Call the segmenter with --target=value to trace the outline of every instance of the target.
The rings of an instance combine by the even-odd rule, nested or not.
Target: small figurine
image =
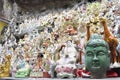
[[[43,59],[42,61],[43,55],[44,54],[40,53],[37,55],[37,58],[35,64],[34,66],[33,64],[33,68],[31,72],[30,73],[30,77],[38,77],[36,78],[40,77],[43,77],[43,69],[42,64],[43,66]]]
[[[70,24],[65,32],[69,34],[69,35],[73,35],[77,34],[77,29],[71,25]]]
[[[22,57],[21,55],[21,61],[20,61],[18,66],[17,67],[18,69],[16,73],[15,77],[20,78],[28,77],[30,73],[30,68],[29,61],[24,59],[23,55]]]
[[[78,59],[80,64],[83,64],[84,62],[83,58],[84,54],[84,50],[85,38],[83,37],[79,40],[80,39],[76,40],[75,41],[75,45],[76,43],[75,48],[79,53]]]

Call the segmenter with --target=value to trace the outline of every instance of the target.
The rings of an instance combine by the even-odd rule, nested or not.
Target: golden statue
[[[2,32],[4,28],[8,25],[10,21],[3,18],[0,18],[0,42],[2,38]]]
[[[7,26],[10,21],[3,18],[0,18],[0,34],[1,32],[5,26]]]
[[[0,63],[0,78],[3,77],[9,77],[10,69],[10,65],[11,55],[5,55],[5,58],[3,58],[2,63],[1,65]]]

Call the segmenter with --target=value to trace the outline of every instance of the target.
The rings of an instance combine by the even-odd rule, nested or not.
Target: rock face
[[[2,15],[3,3],[4,2],[0,1],[0,17]]]
[[[40,12],[38,13],[43,12],[47,10],[55,10],[53,9],[57,10],[55,9],[65,8],[72,7],[75,3],[82,2],[82,1],[85,2],[100,1],[102,0],[3,0],[1,1],[0,2],[0,11],[1,9],[0,14],[1,17],[2,13],[3,10],[4,14],[3,12],[4,16],[6,12],[7,13],[12,13],[7,10],[10,10],[10,7],[13,8],[11,10],[14,10],[15,7],[14,4],[15,1],[17,3],[17,7],[21,8],[20,9],[19,13],[20,11],[21,13],[21,11],[26,13],[27,12],[31,13],[36,12]],[[3,9],[5,8],[2,6],[7,5],[5,7],[8,9]],[[13,14],[14,14],[15,11],[13,11],[12,15]],[[7,12],[4,11],[6,10]],[[9,16],[11,16],[10,14]],[[7,4],[4,4],[5,3]]]
[[[42,12],[46,10],[51,9],[66,8],[71,6],[75,3],[76,3],[77,0],[2,0],[4,1],[0,1],[0,11],[1,9],[0,14],[1,15],[3,8],[3,3],[6,1],[12,5],[12,8],[15,1],[21,10],[27,12],[25,11],[30,12],[36,11],[41,12]]]
[[[35,14],[36,12],[39,13],[43,12],[47,10],[55,10],[53,9],[57,10],[55,9],[65,8],[73,6],[76,2],[80,1],[82,0],[4,0],[0,1],[0,11],[1,9],[0,14],[0,16],[3,16],[4,13],[5,18],[6,16],[8,20],[9,19],[11,18],[7,16],[12,16],[12,14],[16,14],[16,11],[18,15],[19,13],[23,15],[23,14],[30,13],[28,14],[32,13]],[[18,10],[15,5],[17,4]],[[12,9],[12,13],[11,11]]]
[[[15,1],[19,7],[21,10],[21,11],[26,12],[37,12],[35,11],[40,12],[42,12],[48,10],[62,8],[66,8],[72,6],[76,3],[84,1],[82,2],[100,1],[101,0],[4,0],[0,1],[0,10],[3,10],[3,3],[6,1],[10,3],[10,6],[11,4],[14,9],[14,5],[13,7]],[[0,11],[0,16],[2,12],[3,11]]]
[[[71,5],[76,2],[74,1],[76,0],[16,0],[16,2],[18,5],[19,6],[24,10],[30,10],[28,11],[36,10],[43,11],[41,10],[50,9],[62,8],[66,8],[66,7]],[[34,7],[33,8],[33,6],[34,6]]]

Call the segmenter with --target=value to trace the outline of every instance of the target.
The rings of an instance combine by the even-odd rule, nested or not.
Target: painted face
[[[85,57],[86,63],[86,67],[90,72],[94,73],[98,72],[96,73],[100,72],[103,73],[104,72],[108,69],[110,62],[109,56],[110,58],[107,48],[102,46],[98,46],[94,47],[90,46],[91,47],[86,47],[86,56],[85,54],[86,59]]]

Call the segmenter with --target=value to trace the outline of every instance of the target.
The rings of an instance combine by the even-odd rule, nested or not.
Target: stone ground
[[[116,77],[118,78],[108,78],[100,79],[96,79],[84,78],[77,78],[65,79],[52,78],[0,78],[0,80],[120,80],[120,77]]]

